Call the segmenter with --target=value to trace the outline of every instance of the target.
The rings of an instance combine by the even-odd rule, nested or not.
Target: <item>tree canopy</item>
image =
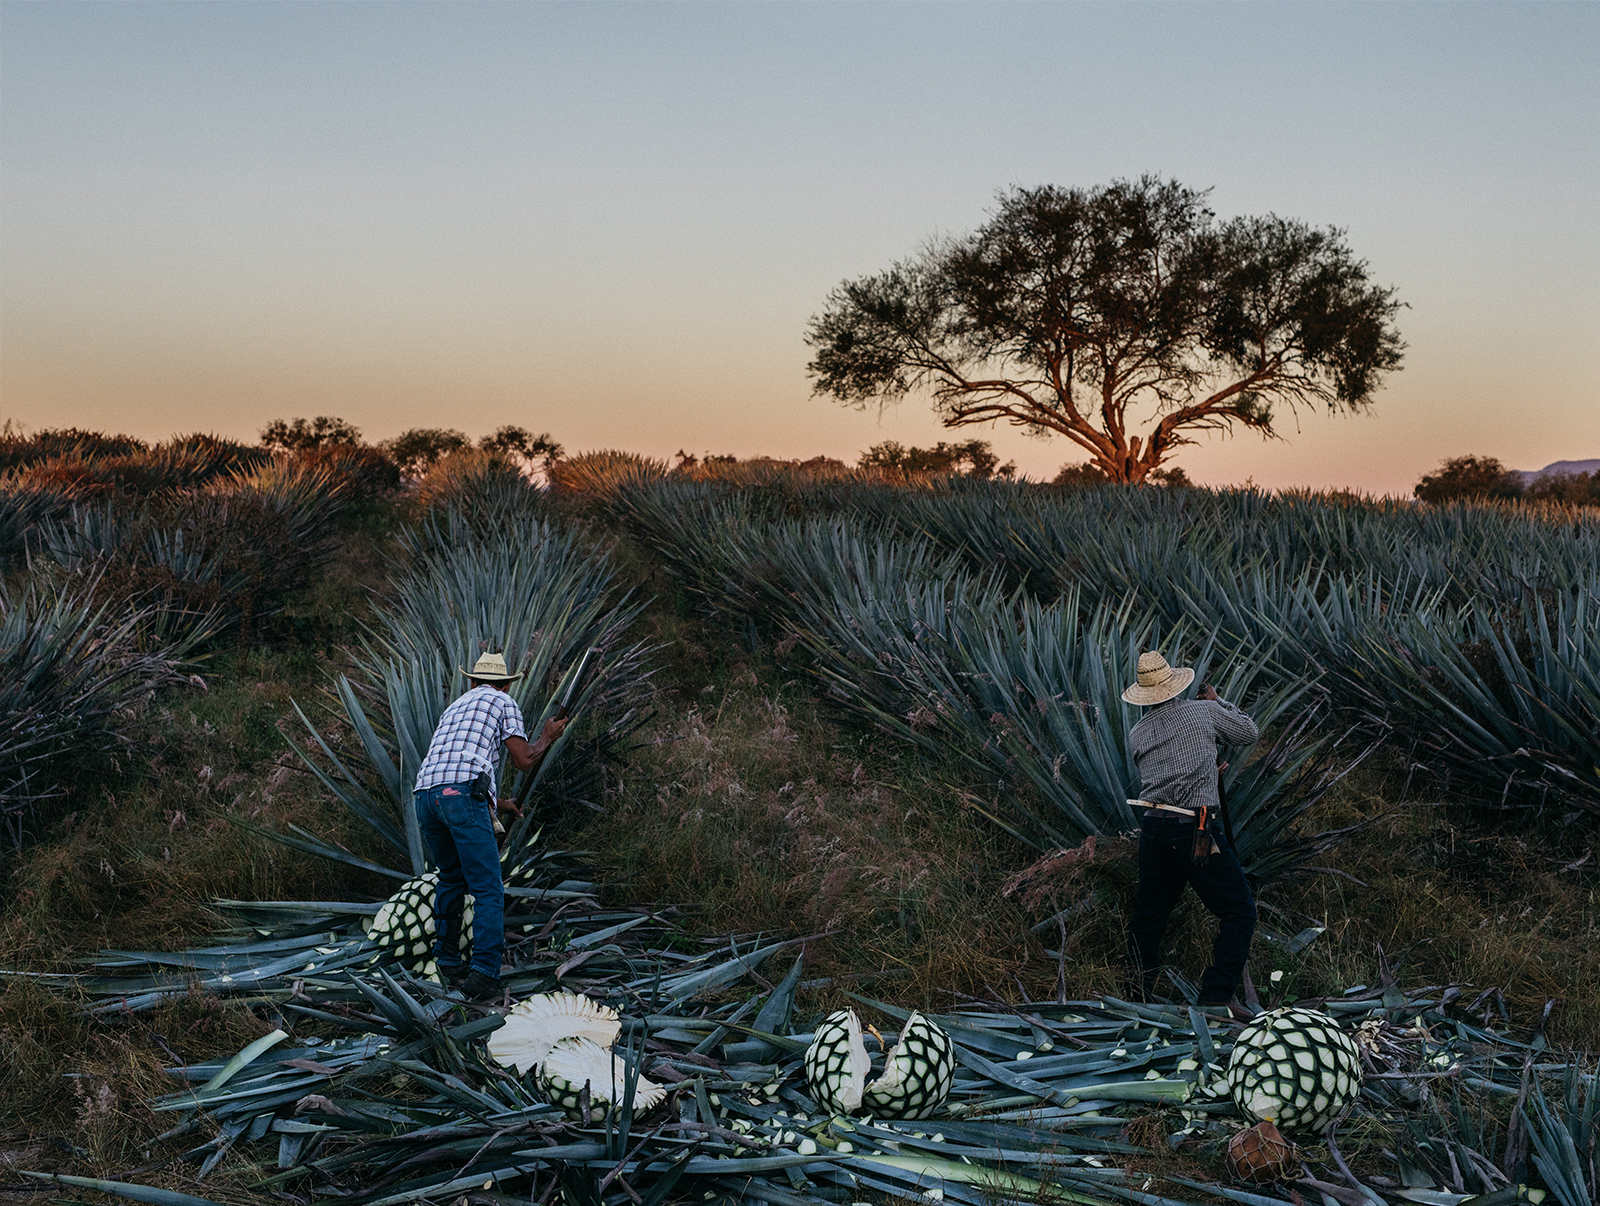
[[[879,274],[841,283],[806,330],[814,392],[857,407],[894,403],[925,389],[947,427],[1005,420],[1038,435],[1062,434],[1090,454],[1090,463],[1113,482],[1142,482],[1199,432],[1241,426],[1275,438],[1274,407],[1324,406],[1335,413],[1369,408],[1385,373],[1399,369],[1404,346],[1396,330],[1394,290],[1377,286],[1337,231],[1271,215],[1219,221],[1205,203],[1206,193],[1149,176],[1090,189],[1020,188],[1003,193],[992,219],[970,236],[933,241],[917,254]]]
[[[269,450],[283,452],[297,452],[332,446],[358,446],[361,441],[361,430],[340,417],[318,416],[313,419],[297,418],[289,422],[275,418],[261,433],[261,444]]]
[[[975,439],[959,443],[938,442],[934,448],[906,447],[897,441],[889,440],[870,447],[859,458],[859,467],[892,469],[911,474],[959,475],[987,480],[993,478],[1009,479],[1015,476],[1017,466],[1012,461],[1002,466],[988,441]]]

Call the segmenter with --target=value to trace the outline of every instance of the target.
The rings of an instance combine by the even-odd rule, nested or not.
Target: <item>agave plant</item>
[[[878,727],[907,739],[943,760],[963,763],[1000,786],[1010,808],[991,817],[1021,839],[1040,847],[1076,845],[1085,835],[1124,832],[1138,827],[1129,803],[1140,783],[1128,740],[1141,712],[1120,699],[1121,688],[1135,679],[1139,652],[1160,645],[1245,707],[1273,739],[1259,758],[1233,751],[1223,782],[1240,858],[1249,873],[1266,880],[1284,873],[1344,836],[1338,830],[1301,837],[1295,825],[1340,776],[1333,768],[1337,732],[1323,729],[1314,679],[1282,671],[1268,650],[1179,624],[1164,629],[1130,600],[1085,611],[1074,594],[1047,606],[993,587],[906,586],[890,595],[836,592],[830,608],[816,607],[807,613],[807,637],[832,696]]]
[[[82,592],[32,585],[17,597],[0,582],[0,805],[11,841],[20,844],[26,819],[39,801],[56,793],[63,759],[127,742],[132,709],[158,687],[180,677],[189,648],[181,644],[167,644],[151,637],[155,608],[114,611],[107,605],[93,602],[93,579]]]
[[[526,508],[537,488],[509,456],[482,449],[464,449],[445,456],[429,468],[417,485],[416,499],[423,507],[444,508],[453,503],[459,509],[521,510]]]
[[[1366,629],[1334,668],[1339,689],[1389,726],[1428,764],[1449,778],[1447,783],[1483,805],[1542,809],[1548,805],[1600,814],[1600,586],[1599,575],[1583,585],[1550,598],[1533,596],[1517,609],[1483,607],[1436,613],[1421,610]]]
[[[1542,1082],[1535,1078],[1531,1115],[1521,1116],[1532,1141],[1532,1162],[1561,1206],[1587,1206],[1600,1196],[1599,1152],[1600,1136],[1600,1069],[1586,1074],[1580,1062],[1572,1061],[1564,1070],[1563,1094],[1553,1108],[1546,1096]]]
[[[520,774],[503,786],[519,796],[554,786],[565,798],[582,798],[598,771],[601,757],[630,730],[647,687],[646,646],[622,640],[642,608],[615,589],[615,573],[604,555],[584,545],[577,534],[530,515],[480,542],[439,545],[415,534],[408,543],[414,552],[410,567],[399,569],[357,658],[362,677],[359,687],[343,676],[335,684],[336,710],[357,735],[367,766],[352,766],[323,741],[311,720],[301,713],[322,760],[296,746],[323,784],[405,858],[404,878],[424,871],[426,855],[414,812],[412,787],[440,716],[461,687],[461,668],[473,665],[486,642],[493,642],[525,676],[509,688],[534,736],[563,701],[580,723],[560,739],[526,783]],[[304,834],[295,843],[342,862],[355,856]],[[530,839],[531,811],[511,830],[507,850],[520,852]],[[586,728],[593,736],[577,766],[564,757]],[[470,522],[460,515],[441,521],[446,529]]]
[[[105,594],[158,600],[165,630],[193,641],[225,628],[245,628],[274,613],[324,564],[332,552],[331,538],[343,500],[344,484],[328,466],[304,466],[283,458],[220,478],[204,489],[153,502],[119,495],[73,503],[66,515],[38,524],[33,542],[42,554],[72,572],[96,574]]]
[[[667,466],[664,461],[629,452],[616,450],[601,450],[554,461],[548,467],[551,490],[563,493],[584,493],[603,497],[625,488],[661,479],[667,474]]]
[[[7,568],[37,545],[40,531],[52,521],[68,513],[82,492],[70,485],[50,485],[26,481],[16,471],[8,471],[0,477],[0,568]]]

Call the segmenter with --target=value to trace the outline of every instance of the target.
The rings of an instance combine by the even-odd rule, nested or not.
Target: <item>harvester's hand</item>
[[[568,718],[548,719],[542,728],[540,740],[547,747],[555,742],[563,733],[568,723]]]
[[[1204,684],[1198,693],[1197,698],[1204,700],[1217,700],[1219,697],[1214,687],[1209,684]]]
[[[513,798],[507,797],[497,800],[497,807],[500,814],[515,818],[522,817],[522,811]]]

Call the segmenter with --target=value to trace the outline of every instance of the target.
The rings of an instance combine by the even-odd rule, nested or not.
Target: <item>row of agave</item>
[[[62,771],[84,754],[115,748],[130,741],[139,704],[163,684],[185,676],[222,634],[245,634],[279,608],[325,564],[343,495],[328,469],[256,456],[230,471],[228,449],[203,444],[145,458],[182,482],[195,475],[205,483],[196,489],[150,497],[132,493],[50,495],[38,482],[0,481],[0,537],[27,554],[24,567],[0,585],[0,812],[13,845],[38,826],[43,802],[61,793]],[[58,465],[59,458],[10,472],[10,478]],[[90,460],[115,464],[128,458],[108,454]]]
[[[844,706],[946,755],[968,758],[985,745],[972,725],[915,733],[918,710],[892,689],[897,678],[927,694],[930,681],[949,678],[973,714],[1022,719],[993,699],[995,683],[1029,683],[1034,700],[1072,691],[1113,726],[1119,709],[1111,685],[1132,680],[1125,653],[1128,638],[1215,649],[1231,669],[1243,658],[1261,666],[1252,689],[1325,709],[1365,742],[1388,738],[1438,779],[1439,795],[1564,815],[1600,814],[1600,662],[1594,647],[1600,612],[1600,519],[1583,511],[1511,512],[1484,507],[1424,508],[1202,491],[1100,491],[1064,496],[1003,484],[920,491],[808,486],[801,500],[831,515],[784,519],[752,492],[666,482],[617,492],[609,507],[708,610],[731,616],[756,640],[789,627],[803,639]],[[919,668],[909,681],[882,660],[912,634]],[[1069,728],[1044,735],[1073,763],[1093,756]],[[1088,680],[1058,663],[1062,657],[1101,664]],[[1074,653],[1060,644],[1093,638],[1096,648]],[[1072,770],[1052,761],[1050,783]]]
[[[795,1017],[803,960],[752,992],[747,980],[795,943],[732,938],[720,949],[690,942],[662,914],[600,906],[570,856],[546,850],[519,883],[507,910],[510,1010],[469,1007],[414,971],[414,959],[372,968],[384,951],[376,920],[390,905],[229,901],[240,922],[231,942],[192,952],[106,952],[83,982],[107,1015],[141,1007],[193,985],[248,1001],[280,1024],[232,1058],[170,1069],[183,1086],[151,1105],[175,1118],[164,1151],[197,1164],[200,1183],[231,1153],[249,1154],[241,1169],[271,1169],[251,1188],[294,1200],[388,1206],[417,1202],[558,1200],[591,1206],[706,1200],[802,1204],[881,1197],[927,1202],[1181,1206],[1202,1196],[1252,1206],[1301,1202],[1309,1192],[1349,1206],[1502,1206],[1522,1202],[1580,1206],[1593,1200],[1600,1097],[1594,1072],[1502,1031],[1455,989],[1354,988],[1338,998],[1226,1020],[1186,1005],[1136,1005],[1108,997],[1079,1001],[961,1001],[944,1013],[911,1013],[868,998],[826,1017]],[[1135,1117],[1146,1142],[1228,1159],[1233,1181],[1168,1175],[1155,1193],[1147,1149],[1129,1137]],[[149,1202],[204,1206],[209,1198],[135,1183],[30,1174]],[[1260,1118],[1278,1123],[1244,1133],[1269,1136],[1265,1156],[1238,1142],[1239,1127]],[[1354,1174],[1337,1144],[1360,1144]]]

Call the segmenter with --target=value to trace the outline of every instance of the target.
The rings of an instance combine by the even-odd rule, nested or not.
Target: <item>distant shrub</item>
[[[1518,476],[1507,470],[1497,458],[1470,455],[1446,460],[1434,473],[1426,475],[1415,485],[1413,493],[1422,502],[1436,503],[1478,499],[1514,499],[1523,495],[1523,487]]]
[[[896,471],[908,475],[956,475],[986,480],[993,478],[1010,479],[1016,475],[1016,465],[1012,461],[1002,466],[987,440],[972,439],[961,443],[938,442],[933,449],[904,446],[892,440],[875,445],[862,454],[858,463],[860,468]]]
[[[1103,484],[1108,480],[1104,472],[1091,463],[1063,465],[1050,484],[1071,489],[1092,488]]]
[[[510,458],[527,471],[547,470],[549,465],[563,456],[564,448],[547,432],[534,434],[519,426],[504,425],[479,440],[478,449]]]
[[[342,484],[345,497],[351,500],[381,496],[399,489],[403,481],[398,465],[379,448],[373,446],[330,443],[303,450],[294,455],[294,462],[306,470],[327,469],[332,481]]]
[[[1600,474],[1555,472],[1543,475],[1528,485],[1525,492],[1525,497],[1532,500],[1582,505],[1600,505]]]
[[[642,485],[662,479],[667,475],[668,467],[664,461],[635,453],[616,450],[600,450],[553,462],[548,469],[551,490],[564,493],[612,494],[626,486]]]

